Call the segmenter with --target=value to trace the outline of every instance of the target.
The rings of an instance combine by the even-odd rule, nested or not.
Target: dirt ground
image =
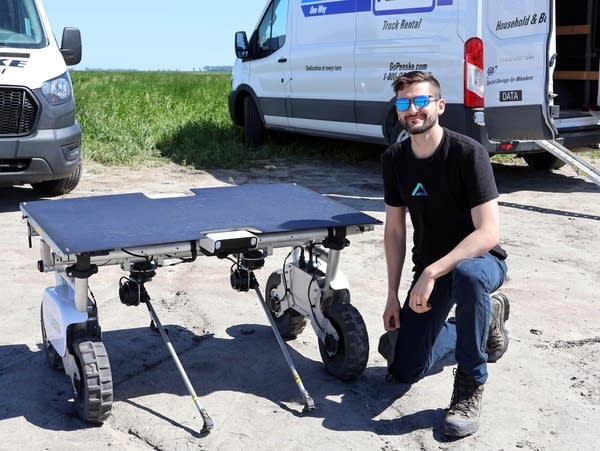
[[[524,166],[494,165],[500,196],[503,244],[509,253],[509,279],[502,290],[511,300],[510,345],[506,356],[489,367],[480,431],[471,437],[449,442],[442,434],[441,423],[451,396],[452,366],[447,366],[412,386],[385,382],[385,361],[376,351],[382,328],[381,316],[386,292],[386,278],[381,225],[372,232],[350,237],[351,245],[342,252],[340,267],[350,281],[353,305],[360,311],[369,331],[370,354],[367,369],[355,382],[341,382],[324,371],[315,334],[309,327],[288,348],[305,385],[318,406],[314,412],[303,414],[300,396],[255,294],[234,292],[229,285],[229,262],[203,257],[192,263],[159,269],[156,278],[146,286],[203,405],[216,423],[210,435],[200,436],[201,420],[159,335],[150,332],[147,309],[123,306],[118,300],[118,280],[124,274],[118,266],[103,267],[89,282],[97,301],[104,342],[110,358],[114,388],[112,416],[100,427],[87,426],[75,415],[69,378],[47,366],[40,345],[39,309],[43,290],[54,283],[54,274],[36,271],[40,240],[35,238],[30,250],[18,203],[37,199],[27,186],[0,190],[1,265],[0,284],[5,294],[0,298],[0,450],[67,450],[83,449],[240,450],[346,450],[463,449],[584,450],[596,448],[600,409],[600,189],[567,166],[551,174],[538,174]],[[383,220],[384,205],[377,159],[354,166],[320,162],[292,163],[271,160],[253,171],[198,171],[174,165],[142,169],[116,168],[87,163],[80,186],[70,197],[124,192],[181,193],[191,188],[229,184],[295,182]],[[277,249],[257,275],[263,288],[271,271],[281,267],[288,250]],[[405,290],[411,274],[408,263],[401,288]]]

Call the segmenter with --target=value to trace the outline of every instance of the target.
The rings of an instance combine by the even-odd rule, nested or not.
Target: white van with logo
[[[493,153],[521,153],[530,165],[542,169],[558,168],[562,162],[524,137],[523,128],[544,126],[546,139],[554,139],[569,147],[600,143],[600,103],[598,92],[600,37],[600,13],[597,0],[582,0],[576,9],[565,0],[270,0],[249,39],[244,31],[235,35],[236,62],[233,69],[229,108],[232,121],[243,127],[247,145],[261,145],[266,130],[279,130],[365,142],[388,144],[397,140],[402,131],[395,112],[391,83],[399,74],[414,70],[430,71],[439,79],[447,105],[441,124],[479,140]],[[488,91],[499,98],[490,100],[489,107],[499,103],[501,107],[484,116],[484,94]],[[487,60],[495,49],[500,62]],[[502,127],[506,133],[488,132],[495,127]]]
[[[67,66],[79,63],[81,59],[81,39],[79,29],[66,27],[63,31],[61,47],[59,48],[40,0],[0,0],[0,187],[28,183],[40,194],[49,196],[62,194],[73,190],[79,182],[81,171],[81,130],[75,119],[75,105],[72,86]]]

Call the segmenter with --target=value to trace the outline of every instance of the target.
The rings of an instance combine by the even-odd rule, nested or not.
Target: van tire
[[[75,189],[79,182],[81,177],[82,165],[80,162],[75,171],[68,177],[55,180],[50,180],[32,184],[31,185],[34,191],[38,194],[50,197],[62,195],[70,192]]]
[[[252,148],[262,145],[264,141],[265,130],[264,125],[257,107],[254,101],[250,96],[245,96],[243,105],[244,117],[244,133],[245,143],[247,147]]]
[[[384,136],[385,144],[389,146],[390,145],[404,140],[407,135],[407,133],[402,125],[398,119],[397,113],[394,105],[390,110],[388,114],[385,122],[382,127]],[[401,133],[402,137],[400,138]]]
[[[543,171],[547,171],[561,168],[566,164],[564,162],[552,154],[547,152],[543,152],[541,153],[525,154],[523,157],[525,161],[528,165],[534,169]]]

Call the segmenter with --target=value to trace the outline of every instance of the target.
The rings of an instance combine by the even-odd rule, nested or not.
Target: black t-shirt
[[[475,229],[470,215],[472,208],[499,197],[488,153],[486,149],[475,140],[444,128],[443,138],[438,148],[429,158],[417,159],[412,152],[410,139],[390,146],[382,155],[382,163],[385,201],[388,205],[396,207],[407,206],[414,229],[414,246],[412,251],[415,270],[419,271],[448,253],[461,241]]]

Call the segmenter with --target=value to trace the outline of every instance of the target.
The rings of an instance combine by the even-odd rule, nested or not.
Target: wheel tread
[[[80,369],[83,371],[81,384],[85,385],[76,396],[75,400],[78,411],[83,420],[92,423],[100,423],[106,420],[110,414],[112,408],[113,394],[113,388],[111,371],[107,353],[103,343],[90,341],[79,341],[75,343],[76,353],[80,359]],[[81,399],[82,394],[85,399]]]
[[[341,351],[332,356],[328,354],[323,343],[319,339],[319,349],[326,368],[329,373],[342,380],[351,380],[357,378],[364,370],[367,364],[369,352],[369,345],[367,329],[361,315],[355,307],[347,303],[341,304],[337,303],[333,303],[326,308],[324,314],[332,323],[336,329],[340,338],[339,346],[344,346]]]

